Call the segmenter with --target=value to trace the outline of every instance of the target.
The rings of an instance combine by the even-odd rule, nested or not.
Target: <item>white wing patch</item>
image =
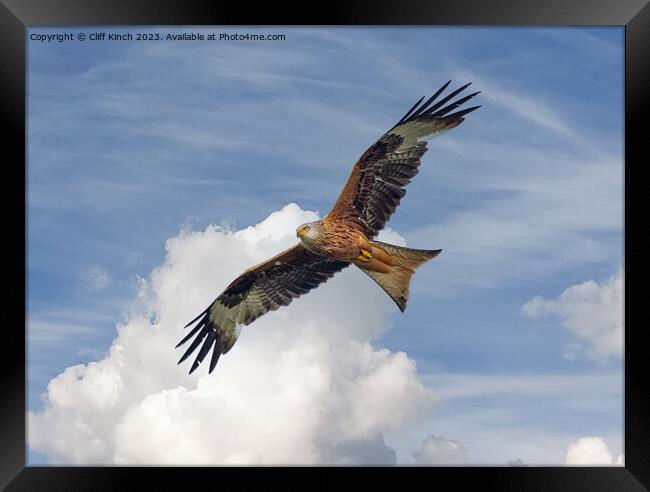
[[[397,154],[404,152],[412,148],[421,140],[428,140],[448,131],[460,124],[460,120],[455,124],[450,124],[444,121],[432,119],[434,120],[420,120],[410,121],[397,127],[390,132],[400,136],[404,139],[400,146],[393,152]]]

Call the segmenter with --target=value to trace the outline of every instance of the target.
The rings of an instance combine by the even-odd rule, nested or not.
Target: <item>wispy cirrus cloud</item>
[[[100,290],[106,287],[110,281],[110,277],[107,271],[102,268],[98,266],[93,266],[88,269],[85,273],[84,278],[85,283],[87,287],[92,290]]]
[[[521,90],[508,90],[471,71],[463,70],[459,72],[459,78],[473,81],[473,85],[479,88],[482,92],[482,97],[495,106],[505,109],[522,119],[529,121],[544,128],[558,133],[565,137],[576,138],[576,133],[567,124],[566,120],[549,102],[545,101],[538,95],[525,93]]]

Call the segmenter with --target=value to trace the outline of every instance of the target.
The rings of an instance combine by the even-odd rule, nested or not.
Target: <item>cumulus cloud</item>
[[[432,464],[436,465],[455,464],[462,464],[466,462],[466,450],[460,442],[440,436],[435,436],[430,434],[422,443],[419,450],[413,451],[413,456],[417,464]]]
[[[617,458],[613,457],[606,442],[601,437],[584,437],[578,439],[570,444],[567,448],[565,460],[565,465],[611,465],[624,466],[624,455],[620,454]]]
[[[528,301],[522,308],[523,314],[531,318],[537,318],[549,315],[555,315],[560,317],[564,326],[582,340],[589,343],[595,354],[601,356],[621,356],[623,349],[623,271],[622,267],[611,278],[600,284],[592,280],[567,288],[556,300],[546,300],[538,296]],[[574,359],[576,351],[580,349],[580,345],[572,344],[565,352],[564,357],[570,360]]]
[[[43,412],[28,412],[28,440],[33,449],[47,454],[54,463],[83,464],[228,464],[395,463],[395,453],[384,441],[383,432],[397,432],[419,421],[432,396],[417,377],[415,363],[405,353],[373,348],[371,342],[390,328],[388,314],[396,310],[391,300],[366,276],[350,267],[303,298],[244,327],[233,350],[221,358],[214,374],[208,375],[205,366],[188,376],[189,364],[176,365],[181,352],[172,348],[183,335],[182,327],[209,304],[224,287],[243,270],[295,243],[294,227],[318,217],[292,203],[255,226],[236,231],[213,225],[202,231],[184,231],[166,242],[166,259],[142,284],[126,323],[117,325],[117,335],[104,359],[68,368],[49,382]]]
[[[395,465],[397,462],[397,452],[386,445],[383,434],[378,433],[369,438],[361,440],[348,439],[343,441],[327,443],[322,447],[324,461],[336,464],[346,465],[355,464]]]
[[[528,466],[519,458],[515,458],[517,459],[510,460],[507,462],[507,466],[516,467]]]
[[[419,449],[412,453],[417,465],[450,465],[467,463],[467,451],[461,442],[441,436],[435,436],[430,433],[421,444]],[[584,437],[571,442],[566,449],[564,465],[605,465],[624,466],[624,454],[620,454],[616,457],[613,456],[605,440],[600,437]],[[508,460],[505,466],[516,467],[530,466],[519,458]],[[558,456],[558,463],[562,458]],[[382,437],[377,435],[376,439]]]

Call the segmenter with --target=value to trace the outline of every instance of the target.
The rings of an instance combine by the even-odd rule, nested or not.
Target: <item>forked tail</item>
[[[375,241],[369,241],[373,247],[373,258],[381,259],[381,254],[377,255],[375,249],[385,252],[391,257],[386,263],[392,263],[386,268],[387,272],[369,270],[361,267],[361,269],[371,277],[394,301],[403,313],[409,297],[409,285],[412,277],[416,269],[424,263],[438,255],[443,250],[425,250],[408,248]]]

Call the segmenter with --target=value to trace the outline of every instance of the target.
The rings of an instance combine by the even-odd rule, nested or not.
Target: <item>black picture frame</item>
[[[2,146],[16,157],[4,159],[4,169],[25,183],[25,199],[22,217],[8,201],[5,208],[15,220],[26,219],[26,139],[25,135],[26,29],[33,26],[112,25],[405,25],[559,26],[612,25],[625,26],[625,261],[627,265],[625,276],[625,467],[359,467],[338,468],[326,467],[288,469],[284,467],[249,468],[77,467],[26,467],[26,399],[25,370],[26,338],[14,324],[6,323],[4,328],[3,367],[1,373],[0,428],[0,487],[9,490],[84,490],[113,489],[130,485],[137,478],[161,480],[167,488],[191,486],[202,478],[218,488],[228,477],[244,483],[275,478],[282,469],[295,486],[310,486],[309,479],[314,472],[323,478],[346,476],[344,480],[366,480],[368,471],[381,480],[419,478],[437,487],[451,479],[455,488],[478,487],[499,490],[553,490],[626,491],[647,490],[650,485],[650,409],[647,397],[648,358],[643,355],[642,330],[644,323],[630,323],[632,310],[638,308],[640,291],[631,287],[647,269],[642,266],[644,242],[631,220],[639,220],[642,212],[632,206],[632,200],[641,196],[645,180],[633,178],[649,161],[644,149],[648,136],[644,123],[650,113],[650,7],[647,0],[616,2],[605,0],[547,0],[543,2],[528,0],[455,0],[421,1],[367,0],[343,3],[279,5],[273,1],[253,6],[243,2],[218,3],[205,1],[185,2],[178,0],[58,0],[0,0],[0,101],[6,126]],[[17,285],[25,285],[22,293],[13,286],[16,303],[4,302],[4,307],[18,310],[21,299],[24,307],[21,317],[24,325],[26,312],[26,260],[23,268],[16,267]],[[14,241],[19,249],[26,255],[26,242]],[[23,220],[23,234],[26,239],[26,226]]]

